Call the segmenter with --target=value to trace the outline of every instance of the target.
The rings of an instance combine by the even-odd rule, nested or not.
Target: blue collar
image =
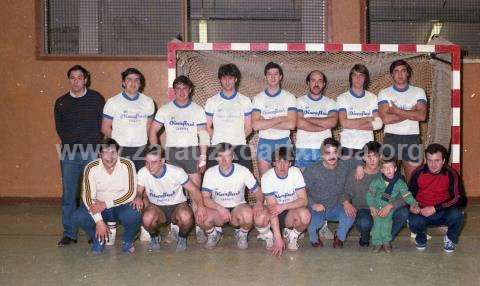
[[[127,95],[125,91],[122,91],[122,96],[126,99],[130,101],[134,101],[138,99],[140,95],[140,94],[138,91],[136,95],[132,98]]]
[[[278,96],[281,92],[282,90],[281,88],[274,94],[273,95],[268,92],[268,88],[266,89],[264,90],[266,91],[264,91],[266,95],[270,97],[274,97]]]
[[[166,173],[167,169],[167,166],[168,165],[164,164],[163,169],[160,174],[161,175],[155,176],[157,175],[152,175],[157,179],[161,179]]]
[[[365,96],[365,90],[362,90],[362,93],[359,95],[354,92],[353,89],[350,88],[349,91],[351,95],[357,98],[361,98]]]
[[[179,108],[184,108],[188,107],[191,103],[192,101],[190,100],[186,103],[188,104],[182,105],[178,104],[175,99],[173,102],[175,106],[177,106]]]
[[[404,92],[408,90],[409,89],[409,85],[408,83],[404,89],[401,89],[396,86],[397,85],[392,85],[393,89],[398,92]]]
[[[230,100],[236,97],[237,93],[237,91],[235,90],[232,96],[229,97],[225,95],[226,94],[222,91],[220,92],[220,96],[225,99],[228,100]]]
[[[279,176],[276,172],[274,168],[274,172],[277,177],[278,178],[282,180],[286,179],[288,177],[288,173],[287,171],[287,175],[284,177]]]
[[[230,169],[226,174],[222,172],[222,170],[219,164],[218,168],[219,172],[223,177],[228,177],[232,175],[234,171],[235,167],[235,166],[233,163]]]
[[[319,101],[323,98],[323,94],[320,94],[320,97],[317,99],[313,98],[310,92],[308,94],[307,92],[307,97],[313,101]]]

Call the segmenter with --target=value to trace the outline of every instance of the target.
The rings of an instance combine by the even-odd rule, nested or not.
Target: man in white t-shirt
[[[270,216],[270,221],[274,237],[274,243],[271,254],[280,256],[285,248],[285,244],[282,238],[281,228],[283,228],[283,236],[287,242],[287,249],[293,251],[298,250],[298,239],[301,233],[306,230],[310,222],[310,215],[309,211],[306,207],[308,202],[304,180],[301,171],[296,167],[291,166],[293,159],[293,155],[289,147],[281,147],[274,152],[272,158],[274,167],[267,171],[261,179],[262,190],[265,196]]]
[[[252,124],[253,129],[259,132],[259,139],[257,149],[257,160],[259,173],[261,177],[266,171],[272,167],[272,155],[275,150],[282,146],[291,146],[290,135],[290,130],[295,129],[296,123],[296,99],[294,95],[280,88],[283,77],[283,71],[280,65],[271,61],[265,66],[264,73],[267,85],[266,89],[254,97],[253,101]]]
[[[201,173],[205,172],[206,164],[206,154],[210,139],[206,127],[206,118],[203,108],[191,100],[194,85],[188,77],[184,76],[179,76],[174,80],[173,85],[175,96],[174,100],[160,107],[156,114],[152,125],[149,132],[149,139],[151,144],[158,144],[158,132],[163,126],[165,127],[166,139],[165,149],[167,162],[173,165],[180,167],[185,170],[195,185],[201,186]]]
[[[252,110],[251,100],[247,97],[237,92],[241,77],[241,73],[236,65],[230,63],[219,66],[218,73],[218,78],[220,82],[222,90],[218,93],[206,100],[205,109],[207,120],[207,129],[211,138],[211,145],[216,147],[220,143],[224,142],[233,145],[234,158],[234,162],[239,164],[253,171],[251,152],[246,139],[252,132],[251,116]],[[210,157],[207,163],[207,169],[217,163],[214,157],[215,151],[212,146],[209,151]]]
[[[192,101],[194,86],[193,82],[186,76],[177,76],[173,83],[175,99],[159,108],[149,131],[149,140],[151,144],[158,144],[158,133],[163,126],[165,129],[166,139],[165,146],[166,156],[166,161],[171,164],[181,168],[187,173],[191,181],[200,188],[201,184],[201,174],[206,170],[207,153],[207,149],[210,143],[210,138],[206,128],[206,118],[204,110],[201,106]],[[205,235],[198,225],[196,229],[197,238],[197,242],[202,243],[206,241]],[[173,234],[172,239],[176,240],[176,233],[178,229],[175,225],[172,225],[171,233]]]
[[[309,88],[309,92],[304,96],[297,98],[297,124],[295,166],[299,168],[303,169],[313,164],[321,159],[321,144],[324,139],[332,136],[331,128],[334,128],[337,124],[338,118],[338,114],[335,101],[325,96],[324,93],[327,83],[327,79],[324,73],[318,70],[315,70],[310,72],[306,78],[306,83]]]
[[[186,249],[187,245],[187,236],[197,220],[198,225],[204,223],[207,214],[198,185],[193,184],[187,174],[183,169],[166,163],[159,145],[152,145],[146,149],[145,156],[146,166],[138,172],[138,181],[137,194],[132,204],[139,210],[143,209],[142,220],[143,227],[149,232],[151,237],[148,249],[148,251],[155,251],[160,249],[158,230],[159,224],[169,223],[173,223],[179,227],[176,251],[182,251]],[[193,210],[187,203],[187,199],[183,192],[184,187],[189,193],[190,197],[195,203],[195,207]],[[149,199],[145,200],[144,192]]]
[[[378,97],[379,113],[385,125],[384,133],[383,152],[385,156],[389,157],[394,156],[397,160],[401,160],[404,170],[406,181],[409,182],[412,173],[423,161],[422,146],[421,144],[419,122],[425,121],[427,114],[427,100],[425,91],[421,88],[410,85],[410,81],[412,74],[412,69],[408,63],[404,60],[397,60],[390,65],[390,73],[394,83],[393,85],[380,91]]]
[[[350,90],[338,96],[337,101],[337,106],[339,113],[339,120],[343,130],[340,135],[340,141],[342,148],[342,153],[344,156],[351,157],[361,151],[365,144],[374,140],[373,130],[378,130],[382,128],[382,123],[378,112],[377,97],[372,93],[367,90],[370,80],[369,72],[366,66],[359,64],[354,65],[349,74]]]
[[[73,216],[76,225],[81,227],[87,234],[92,243],[91,249],[94,254],[99,254],[103,252],[105,243],[108,242],[111,237],[107,223],[114,222],[119,222],[124,226],[122,249],[125,253],[135,253],[134,240],[135,236],[140,227],[141,214],[131,204],[136,194],[136,188],[137,178],[133,163],[128,159],[120,157],[118,153],[120,146],[114,139],[108,138],[100,142],[99,158],[87,164],[84,171],[82,189],[82,204],[75,212]]]
[[[267,250],[273,246],[273,235],[270,230],[267,210],[263,206],[264,198],[255,178],[251,172],[245,167],[239,164],[233,162],[233,146],[228,143],[220,143],[216,148],[216,157],[218,165],[212,167],[207,170],[203,179],[202,191],[205,205],[213,211],[207,222],[208,229],[206,231],[208,238],[206,245],[207,248],[214,248],[223,235],[222,227],[225,223],[229,223],[235,227],[235,236],[237,240],[237,245],[239,249],[246,249],[248,246],[247,236],[254,223],[259,233],[259,237],[267,241]],[[255,196],[256,202],[253,208],[245,202],[245,188],[248,188],[249,192]]]
[[[129,68],[121,73],[123,91],[106,101],[103,112],[103,117],[101,130],[106,137],[115,139],[122,147],[121,156],[131,159],[134,163],[137,171],[144,166],[144,160],[140,157],[146,146],[148,139],[147,134],[152,121],[155,109],[154,101],[149,97],[141,93],[145,85],[145,79],[142,73],[138,70],[134,68]]]

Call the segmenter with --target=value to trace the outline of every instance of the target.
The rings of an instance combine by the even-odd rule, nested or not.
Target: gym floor
[[[480,285],[480,202],[471,202],[466,209],[466,220],[456,252],[447,255],[442,249],[443,234],[440,229],[430,229],[429,234],[433,236],[424,252],[417,252],[406,228],[393,243],[394,251],[390,254],[383,253],[373,254],[370,248],[358,248],[358,232],[352,230],[343,249],[333,249],[330,241],[324,241],[325,245],[322,249],[311,248],[306,238],[302,241],[304,246],[297,252],[285,252],[281,258],[272,257],[264,248],[263,242],[255,240],[256,230],[249,234],[250,247],[244,251],[236,249],[231,228],[225,228],[226,235],[215,250],[208,251],[195,242],[194,235],[190,235],[187,252],[176,253],[174,244],[170,245],[162,244],[161,252],[147,253],[147,243],[137,241],[135,255],[127,255],[121,252],[120,246],[121,238],[117,236],[116,245],[107,249],[101,256],[92,255],[85,235],[81,232],[78,243],[64,248],[55,246],[61,235],[60,205],[22,203],[12,205],[0,204],[0,285],[172,285],[382,285]],[[332,223],[331,228],[337,227]]]

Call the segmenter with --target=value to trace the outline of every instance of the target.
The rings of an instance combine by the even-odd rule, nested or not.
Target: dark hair
[[[232,151],[233,153],[233,146],[229,143],[228,143],[223,142],[218,144],[214,147],[215,153],[215,157],[218,157],[220,153],[222,153],[228,150]]]
[[[128,68],[121,73],[122,82],[124,81],[125,81],[125,78],[131,74],[135,74],[139,76],[140,80],[140,84],[139,91],[142,93],[145,87],[145,78],[144,76],[138,69],[134,68]],[[122,83],[122,87],[124,87],[123,84],[124,83]]]
[[[266,76],[268,70],[272,69],[276,69],[278,70],[280,75],[282,76],[282,81],[283,79],[283,70],[280,65],[274,62],[271,62],[267,63],[264,69],[264,75]]]
[[[311,79],[311,77],[314,73],[318,73],[318,74],[322,75],[323,79],[324,85],[321,91],[322,94],[326,88],[327,84],[327,79],[326,75],[322,72],[318,70],[312,70],[307,76],[305,80],[306,84],[309,84]]]
[[[425,154],[430,154],[432,155],[439,152],[442,154],[442,159],[446,159],[448,156],[448,152],[446,148],[442,145],[437,143],[433,143],[429,145],[428,145],[425,151],[427,153]]]
[[[277,148],[272,154],[272,163],[273,163],[280,160],[285,160],[291,162],[295,161],[294,160],[294,157],[292,148],[284,146]]]
[[[174,89],[177,85],[182,84],[187,86],[190,88],[190,92],[189,97],[191,97],[194,91],[194,85],[192,81],[186,76],[185,75],[181,75],[176,78],[175,79],[173,82],[173,87]]]
[[[370,83],[370,78],[369,71],[365,65],[361,64],[357,64],[353,66],[351,70],[350,69],[349,77],[350,89],[352,86],[352,81],[353,73],[356,72],[364,75],[365,77],[365,79],[363,84],[363,88],[365,91],[368,87]]]
[[[119,151],[120,147],[120,146],[117,142],[117,141],[111,138],[105,138],[101,140],[99,144],[100,145],[99,152],[101,153],[104,149],[114,147],[117,152]]]
[[[84,79],[86,79],[86,86],[87,88],[90,84],[90,75],[89,71],[82,66],[80,65],[73,65],[67,72],[67,78],[70,78],[71,73],[74,71],[81,71],[83,75]]]
[[[146,148],[145,147],[144,153],[144,157],[148,156],[146,155],[152,155],[161,157],[160,158],[160,159],[164,158],[164,152],[161,146],[157,144],[153,145],[151,145]]]
[[[363,154],[366,154],[371,153],[371,152],[376,154],[380,154],[381,144],[375,141],[369,141],[369,142],[365,144],[364,148],[363,148],[365,153]]]
[[[390,74],[393,74],[394,69],[399,66],[405,66],[407,71],[407,80],[409,83],[412,73],[412,69],[410,65],[405,60],[401,59],[393,62],[392,63],[389,68]]]
[[[220,66],[218,70],[218,79],[220,79],[225,76],[231,76],[235,78],[236,79],[235,88],[238,88],[241,78],[241,73],[237,66],[235,64],[231,63],[227,64],[225,64]]]
[[[337,150],[340,146],[340,142],[333,138],[333,137],[329,137],[325,139],[322,144],[321,150],[325,150],[323,149],[327,147],[325,146],[332,146],[337,148]]]

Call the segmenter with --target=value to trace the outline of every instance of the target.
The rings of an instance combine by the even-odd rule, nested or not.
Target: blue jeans
[[[299,168],[306,168],[314,164],[322,159],[320,149],[297,148],[295,154],[295,166]]]
[[[135,236],[139,231],[141,223],[141,213],[133,208],[129,203],[121,205],[109,209],[105,209],[101,214],[104,222],[118,222],[123,225],[124,229],[123,237],[123,241],[128,243],[133,242]],[[90,239],[95,240],[96,228],[96,224],[83,202],[80,207],[74,212],[74,219],[77,225],[85,231]]]
[[[311,221],[308,227],[309,237],[311,243],[317,242],[318,238],[317,231],[324,225],[326,221],[339,221],[339,226],[337,230],[337,236],[341,241],[345,241],[347,234],[354,222],[355,218],[348,217],[344,210],[343,206],[340,204],[338,204],[333,207],[321,212],[314,211],[309,207],[311,215]]]
[[[369,209],[358,209],[355,220],[355,225],[357,229],[360,233],[360,241],[365,244],[370,242],[370,233],[373,226],[373,219]],[[392,234],[392,241],[404,227],[409,216],[409,211],[408,207],[404,206],[396,209],[393,212],[391,236]]]
[[[89,154],[76,151],[72,156],[66,155],[65,158],[61,158],[61,164],[62,182],[63,188],[61,204],[62,216],[62,222],[64,231],[63,235],[73,239],[77,239],[77,230],[72,219],[72,215],[78,206],[78,200],[80,191],[81,180],[85,166],[96,157],[96,154]]]
[[[411,231],[416,234],[416,243],[423,244],[427,243],[426,230],[428,226],[448,226],[447,236],[453,243],[457,244],[461,228],[463,223],[464,215],[462,210],[456,207],[451,207],[446,209],[439,211],[428,217],[423,216],[418,214],[410,214],[409,219],[409,226]]]

